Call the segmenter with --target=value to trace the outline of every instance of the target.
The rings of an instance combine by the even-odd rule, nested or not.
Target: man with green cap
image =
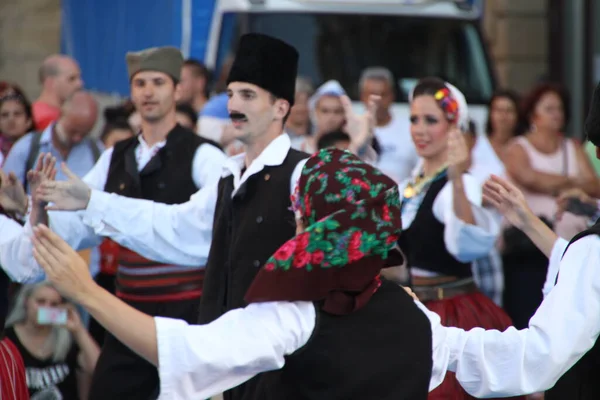
[[[178,204],[186,202],[199,189],[214,186],[221,176],[221,169],[226,157],[216,144],[177,124],[176,119],[176,97],[183,61],[180,50],[172,47],[159,47],[128,53],[126,58],[131,88],[131,98],[142,118],[141,132],[133,138],[119,142],[112,148],[104,152],[94,167],[83,180],[91,188],[132,198],[148,200],[163,204]],[[151,315],[179,318],[196,323],[204,276],[205,259],[197,259],[192,263],[171,263],[157,262],[140,255],[124,246],[119,246],[118,263],[114,283],[116,295],[134,307]],[[159,378],[155,367],[135,354],[111,335],[107,334],[96,368],[89,399],[149,399],[158,396]],[[99,244],[103,239],[83,222],[80,214],[51,212],[49,216],[50,227],[74,247],[80,249]],[[33,226],[46,220],[45,204],[34,192],[31,222]],[[72,178],[72,173],[63,165],[65,173]]]
[[[260,34],[250,33],[241,37],[228,78],[228,110],[236,138],[245,144],[246,152],[228,159],[220,173],[223,177],[213,187],[200,190],[186,204],[171,206],[150,201],[133,199],[93,190],[75,177],[67,182],[47,182],[42,189],[44,200],[54,203],[53,208],[64,210],[84,210],[82,220],[98,234],[107,236],[149,258],[186,265],[195,265],[206,260],[206,271],[200,308],[199,323],[212,322],[228,311],[246,305],[244,295],[260,268],[274,251],[295,234],[295,217],[291,209],[290,199],[308,155],[292,149],[289,136],[284,134],[284,125],[294,101],[299,54],[294,47],[278,39]],[[225,394],[225,399],[243,399],[255,391],[258,380],[253,380]],[[366,114],[351,121],[365,130],[370,129],[370,118]]]

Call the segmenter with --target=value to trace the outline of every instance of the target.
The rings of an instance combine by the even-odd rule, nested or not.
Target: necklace
[[[424,171],[419,174],[408,183],[404,190],[403,195],[404,199],[409,199],[417,195],[426,189],[432,183],[445,175],[448,167],[447,165],[443,165],[433,174],[428,177],[424,176]]]

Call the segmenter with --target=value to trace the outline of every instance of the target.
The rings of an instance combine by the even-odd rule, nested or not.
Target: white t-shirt
[[[377,165],[383,172],[399,183],[410,177],[413,169],[416,165],[418,160],[418,156],[410,135],[410,124],[408,119],[393,118],[388,125],[380,127],[375,127],[375,136],[380,145],[381,149]]]

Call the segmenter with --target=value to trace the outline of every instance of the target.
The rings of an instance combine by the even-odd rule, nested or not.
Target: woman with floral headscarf
[[[190,325],[180,320],[148,316],[124,303],[95,284],[84,261],[61,239],[44,226],[35,227],[34,255],[56,287],[66,296],[81,304],[118,339],[158,368],[161,384],[160,399],[172,400],[206,398],[261,374],[251,393],[255,399],[347,400],[358,399],[426,399],[429,391],[441,383],[447,369],[456,372],[456,379],[476,397],[505,396],[534,392],[548,388],[588,350],[597,336],[584,322],[591,320],[585,312],[577,311],[569,297],[569,279],[561,279],[554,290],[563,295],[550,296],[540,315],[532,319],[531,328],[520,331],[510,328],[503,332],[478,329],[469,331],[441,326],[439,316],[415,301],[399,287],[379,277],[380,269],[389,264],[395,240],[401,229],[399,193],[392,180],[348,152],[326,148],[310,158],[303,169],[293,204],[297,217],[297,235],[279,248],[260,270],[246,295],[247,307],[230,311],[208,325]],[[550,312],[566,302],[577,313],[562,312],[554,318]],[[570,328],[568,322],[575,322],[582,327],[569,341]]]
[[[297,235],[279,248],[264,265],[246,294],[247,308],[232,311],[211,324],[200,326],[189,326],[183,321],[161,318],[151,318],[130,308],[98,287],[89,276],[86,267],[62,240],[43,228],[35,253],[48,276],[64,294],[84,306],[101,323],[120,320],[127,331],[116,332],[111,324],[105,324],[107,329],[159,367],[162,399],[206,398],[242,383],[259,373],[263,373],[251,391],[255,399],[399,399],[426,399],[430,384],[432,365],[432,341],[429,321],[400,286],[380,278],[380,270],[387,265],[401,230],[399,192],[394,181],[350,152],[327,148],[309,158],[303,169],[292,204],[297,217]],[[133,342],[147,339],[153,344],[144,349]],[[402,356],[388,350],[393,348],[402,352]]]
[[[404,230],[399,242],[401,248],[406,256],[414,292],[429,309],[440,315],[442,324],[467,329],[478,327],[503,330],[511,325],[511,321],[503,311],[478,290],[474,282],[471,263],[477,259],[488,255],[492,250],[499,231],[498,219],[489,211],[482,207],[481,183],[467,173],[468,152],[463,135],[468,125],[468,113],[465,99],[461,92],[453,86],[437,78],[424,78],[416,85],[411,98],[411,135],[418,153],[422,160],[413,177],[400,185],[402,196],[402,217]],[[429,399],[471,399],[450,374],[439,388],[430,394]]]

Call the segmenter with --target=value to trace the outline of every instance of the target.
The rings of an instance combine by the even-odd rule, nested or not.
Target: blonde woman
[[[14,307],[6,320],[5,336],[11,340],[22,355],[25,367],[29,392],[31,399],[54,395],[56,399],[87,399],[91,379],[100,351],[98,346],[84,327],[74,306],[66,301],[48,281],[41,283],[23,286],[17,296]],[[46,307],[61,308],[68,312],[65,325],[54,325],[41,323],[41,310]]]

